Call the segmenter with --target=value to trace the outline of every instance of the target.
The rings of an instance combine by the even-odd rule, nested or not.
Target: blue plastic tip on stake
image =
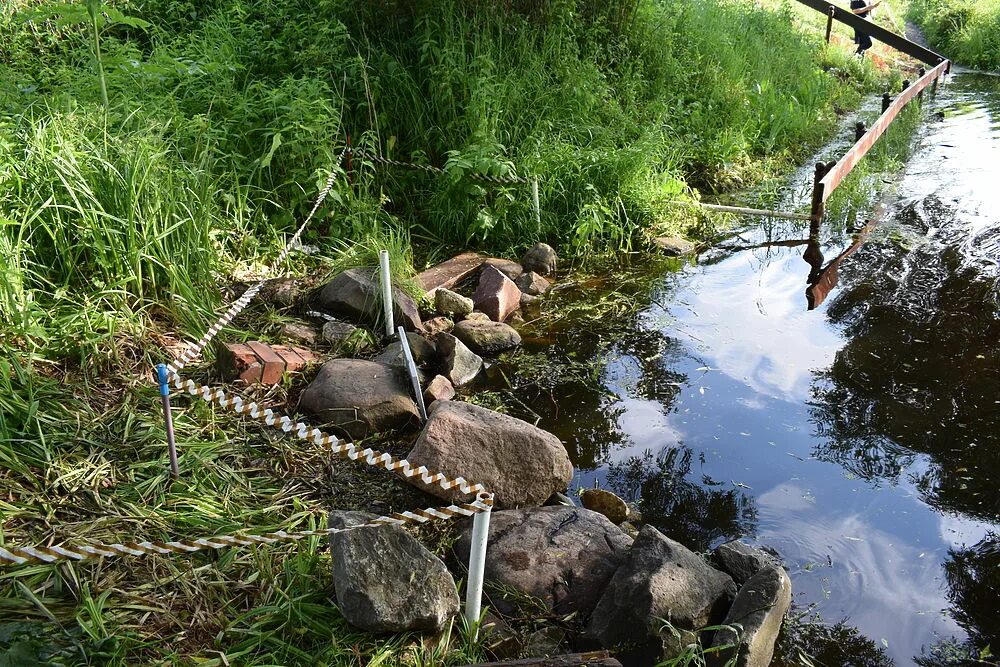
[[[160,387],[160,395],[165,397],[169,395],[169,377],[167,367],[166,365],[161,363],[157,367],[157,375]]]

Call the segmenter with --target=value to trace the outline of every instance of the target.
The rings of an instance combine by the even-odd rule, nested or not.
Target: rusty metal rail
[[[925,89],[933,85],[949,70],[950,62],[945,60],[923,75],[914,83],[905,87],[902,93],[894,100],[884,97],[883,112],[867,131],[860,135],[850,150],[838,162],[831,164],[817,163],[814,185],[811,217],[815,220],[821,219],[825,210],[825,204],[832,194],[856,165],[874,146],[905,106],[914,99],[920,97]]]

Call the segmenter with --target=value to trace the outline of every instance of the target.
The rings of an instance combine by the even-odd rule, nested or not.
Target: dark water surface
[[[827,271],[820,283],[833,290],[824,298],[813,290],[814,311],[805,292],[812,265],[824,268],[856,239],[850,233],[823,226],[819,245],[807,246],[808,226],[793,222],[764,226],[757,220],[693,264],[633,268],[652,277],[620,287],[642,306],[639,313],[588,319],[585,312],[571,313],[525,347],[547,355],[522,377],[544,377],[516,391],[525,414],[564,439],[578,464],[577,486],[602,485],[641,502],[647,520],[694,549],[706,549],[738,536],[779,550],[791,570],[797,611],[820,616],[824,625],[793,628],[803,646],[829,665],[940,665],[953,642],[1000,648],[1000,492],[997,488],[1000,452],[1000,306],[997,283],[1000,234],[1000,79],[961,73],[931,101],[917,147],[889,201],[887,215],[866,240],[836,266],[837,286]],[[559,298],[568,306],[616,288],[619,277],[566,290]],[[517,359],[503,373],[518,385]]]

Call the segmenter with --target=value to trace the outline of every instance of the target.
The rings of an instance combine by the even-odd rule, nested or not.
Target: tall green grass
[[[931,44],[942,51],[948,58],[965,65],[987,70],[1000,70],[1000,0],[909,0],[908,17],[922,28]]]

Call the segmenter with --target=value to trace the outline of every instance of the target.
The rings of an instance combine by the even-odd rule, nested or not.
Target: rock
[[[298,343],[311,347],[315,347],[319,341],[320,333],[316,328],[306,324],[296,323],[287,323],[282,327],[281,338]]]
[[[498,322],[502,322],[519,307],[521,292],[511,280],[494,267],[484,266],[480,274],[479,282],[473,298],[476,308],[486,314],[491,319]]]
[[[517,657],[521,652],[524,640],[513,628],[499,616],[491,611],[487,611],[480,628],[480,641],[485,649],[492,654],[495,659],[502,660]]]
[[[604,515],[615,525],[623,523],[628,517],[628,506],[623,500],[613,493],[603,489],[591,488],[585,490],[581,497],[581,503],[586,508]]]
[[[555,272],[557,267],[558,259],[556,252],[552,247],[544,243],[538,243],[527,251],[522,259],[521,264],[525,272],[533,272],[545,277]]]
[[[424,330],[428,335],[433,336],[439,333],[446,332],[450,332],[454,326],[454,322],[450,319],[446,317],[436,317],[423,322]]]
[[[332,535],[330,540],[335,594],[339,608],[349,623],[367,632],[380,633],[395,633],[411,631],[437,632],[459,611],[459,598],[453,578],[443,563],[400,526],[385,526],[360,528]],[[369,521],[374,516],[353,512],[343,517],[331,516],[330,527],[344,527]]]
[[[295,305],[303,293],[303,289],[298,280],[290,278],[278,278],[266,282],[260,293],[260,298],[281,308],[289,308]]]
[[[658,237],[653,239],[653,243],[662,251],[669,256],[679,256],[689,254],[694,252],[696,248],[695,244],[685,239],[677,237]]]
[[[461,318],[467,315],[473,311],[474,305],[473,300],[444,288],[440,288],[434,291],[435,309],[442,315]]]
[[[383,315],[379,270],[367,267],[347,270],[334,277],[318,294],[316,302],[319,307],[332,313],[337,313],[373,324],[380,322]],[[414,300],[398,288],[393,287],[394,322],[408,330],[421,330],[422,325],[417,306]]]
[[[567,494],[556,492],[543,504],[546,506],[557,506],[576,507],[577,505],[570,496],[566,495]]]
[[[680,630],[698,630],[721,619],[736,593],[736,586],[729,576],[712,568],[701,557],[647,525],[642,528],[628,556],[611,580],[590,618],[588,633],[608,648],[625,643],[640,644],[658,636],[663,618],[667,619]]]
[[[406,337],[416,366],[423,366],[436,362],[436,346],[418,333],[407,332]],[[374,361],[388,365],[399,365],[405,367],[405,357],[402,349],[402,345],[398,340],[389,344],[386,348]]]
[[[424,401],[427,406],[436,401],[445,401],[453,399],[456,394],[455,389],[451,382],[444,376],[436,375],[426,387],[423,392]]]
[[[566,631],[562,628],[554,626],[549,626],[531,633],[526,639],[525,646],[523,651],[527,656],[534,657],[552,657],[561,654],[561,647],[566,637]]]
[[[489,258],[482,263],[484,267],[489,266],[498,270],[511,280],[514,281],[523,274],[523,267],[517,262],[510,260],[494,258]]]
[[[618,526],[630,537],[634,539],[638,537],[639,532],[639,528],[630,522],[625,521]]]
[[[737,654],[735,667],[766,667],[770,665],[776,640],[785,615],[790,607],[792,591],[790,579],[781,567],[767,566],[748,580],[739,591],[722,625],[740,625],[743,631],[738,635],[733,630],[724,628],[716,632],[713,647],[731,646],[712,655],[707,665],[721,667]]]
[[[510,326],[515,327],[519,327],[523,325],[525,321],[520,311],[515,311],[507,318],[507,322]]]
[[[521,275],[515,283],[522,293],[534,296],[538,296],[547,292],[551,286],[548,280],[534,272],[528,272]]]
[[[627,555],[632,540],[600,514],[581,508],[554,506],[516,510],[494,511],[491,517],[490,538],[487,550],[485,576],[487,581],[506,586],[539,599],[546,609],[560,615],[578,612],[584,618],[592,611],[608,582]],[[471,526],[468,526],[454,547],[459,558],[467,562],[471,541]]]
[[[457,324],[453,331],[453,335],[463,342],[469,349],[478,354],[492,355],[507,350],[515,348],[521,344],[521,337],[516,330],[504,323],[489,321],[476,321],[466,320]]]
[[[456,388],[473,380],[483,368],[483,359],[475,354],[456,337],[448,333],[440,333],[434,338],[440,358],[442,373]]]
[[[409,385],[405,377],[394,369],[379,363],[355,359],[335,359],[324,364],[315,379],[302,393],[299,405],[300,409],[318,417],[327,423],[339,426],[355,438],[362,438],[373,433],[402,427],[418,419],[417,407],[410,397]]]
[[[368,340],[365,332],[352,324],[337,320],[332,320],[324,323],[322,330],[322,338],[337,354],[354,354],[359,352],[367,346]]]
[[[529,308],[534,306],[540,301],[540,297],[536,296],[530,294],[522,293],[520,300],[520,304],[522,308]]]
[[[775,557],[759,549],[738,541],[732,541],[721,545],[713,551],[712,560],[718,568],[731,576],[738,586],[741,586],[758,572],[767,567],[780,566],[780,561]]]
[[[573,468],[565,448],[556,436],[518,419],[467,403],[448,401],[435,403],[430,411],[430,416],[407,459],[415,466],[423,465],[453,478],[460,476],[470,481],[483,483],[494,494],[497,506],[503,508],[540,505],[555,492],[565,489],[573,474]],[[436,485],[425,489],[433,494],[449,500],[455,500],[464,497],[458,489],[446,490]],[[422,486],[414,477],[410,481]]]
[[[482,312],[473,312],[464,318],[464,321],[483,321],[488,322],[492,321],[489,316]]]

